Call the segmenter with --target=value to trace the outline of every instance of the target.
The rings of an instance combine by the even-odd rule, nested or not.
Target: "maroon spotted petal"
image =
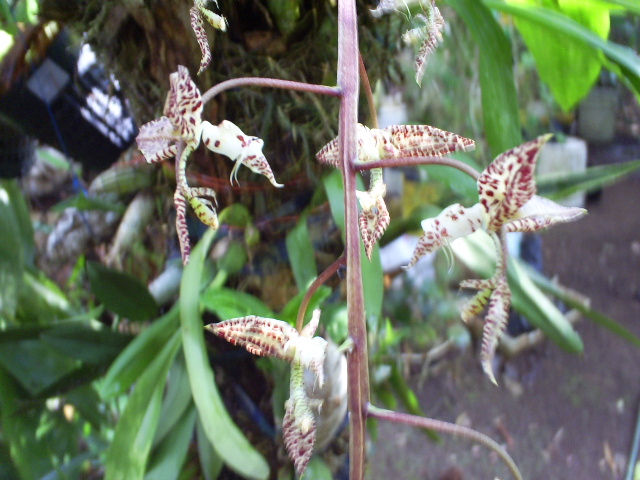
[[[516,218],[518,210],[530,200],[536,192],[534,177],[535,166],[540,149],[550,139],[551,135],[543,135],[534,140],[525,143],[501,154],[483,171],[478,180],[478,188],[480,201],[489,217],[487,228],[490,231],[498,231],[502,225],[511,219]]]

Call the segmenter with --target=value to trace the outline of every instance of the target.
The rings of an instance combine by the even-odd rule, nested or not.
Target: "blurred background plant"
[[[244,130],[265,139],[265,154],[284,190],[268,189],[248,171],[240,173],[240,186],[228,185],[230,163],[199,151],[189,180],[217,190],[222,226],[215,238],[209,233],[201,239],[188,268],[182,271],[174,229],[171,194],[175,180],[172,165],[147,165],[133,148],[122,154],[120,162],[105,170],[40,147],[35,166],[21,181],[3,179],[0,190],[0,344],[0,478],[294,478],[277,433],[288,382],[285,365],[260,359],[203,334],[201,325],[253,313],[293,323],[304,291],[342,253],[343,197],[339,172],[328,173],[313,160],[314,153],[336,135],[338,102],[293,92],[244,89],[227,93],[208,106],[204,116],[214,122],[229,117]],[[445,0],[441,7],[447,23],[444,45],[432,56],[421,91],[413,84],[412,56],[400,39],[421,6],[376,21],[369,13],[370,3],[359,2],[361,53],[382,105],[390,97],[407,123],[430,124],[477,140],[478,153],[458,157],[482,170],[496,154],[544,131],[578,134],[575,110],[599,79],[613,78],[624,101],[624,133],[638,143],[640,80],[637,28],[640,11],[633,1],[618,0],[585,2]],[[492,260],[481,240],[458,241],[452,250],[462,263],[442,255],[428,260],[411,277],[399,269],[421,221],[455,200],[469,205],[478,199],[475,183],[454,170],[433,166],[405,169],[388,184],[393,221],[364,273],[369,330],[372,382],[376,402],[421,414],[421,407],[406,381],[406,372],[420,370],[425,377],[471,344],[474,330],[460,326],[456,285],[465,268],[485,277]],[[189,27],[189,0],[164,0],[152,3],[53,0],[1,2],[6,43],[16,39],[24,25],[42,20],[59,22],[69,28],[71,40],[89,43],[101,64],[115,77],[137,124],[153,119],[162,110],[170,73],[181,63],[196,72],[200,55]],[[336,15],[332,2],[219,2],[230,25],[227,33],[209,31],[215,64],[196,81],[204,88],[231,77],[267,76],[332,85],[336,77]],[[515,310],[562,347],[578,353],[583,346],[567,315],[544,292],[640,346],[638,338],[593,310],[583,298],[514,262],[511,270]],[[308,479],[342,478],[348,438],[344,426],[342,363],[336,359],[328,369],[337,381],[326,396],[335,400],[327,410],[327,444],[309,466]],[[542,195],[559,198],[578,191],[593,191],[639,168],[640,160],[551,175],[538,181]],[[307,311],[322,306],[321,330],[338,345],[346,339],[346,307],[340,278],[333,278],[315,294]],[[204,235],[201,225],[189,224],[194,239]],[[554,35],[535,36],[542,22]]]

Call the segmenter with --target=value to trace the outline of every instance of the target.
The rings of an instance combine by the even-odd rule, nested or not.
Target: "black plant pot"
[[[97,63],[87,63],[69,47],[69,35],[63,30],[52,41],[43,60],[30,68],[28,74],[20,77],[13,83],[10,90],[0,97],[0,115],[12,125],[17,126],[22,132],[58,149],[83,165],[86,170],[102,171],[116,161],[122,152],[130,146],[138,131],[120,93],[114,90],[106,74]]]

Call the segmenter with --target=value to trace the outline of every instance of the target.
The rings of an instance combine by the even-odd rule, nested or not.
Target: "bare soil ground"
[[[567,353],[548,341],[506,362],[503,373],[498,379],[501,387],[496,387],[481,373],[477,352],[470,351],[457,358],[442,374],[428,379],[421,388],[412,378],[424,410],[430,417],[468,425],[490,436],[506,447],[527,480],[615,480],[623,478],[637,417],[640,394],[640,350],[589,320],[581,319],[576,327],[584,342],[584,353],[580,356]],[[545,273],[556,276],[561,283],[590,297],[593,306],[640,337],[640,177],[635,176],[615,185],[604,189],[598,200],[588,204],[589,216],[579,222],[554,228],[544,234]],[[436,445],[420,432],[396,425],[379,424],[379,441],[372,448],[369,479],[434,480],[507,479],[511,476],[493,454],[464,440],[445,437],[441,444]]]

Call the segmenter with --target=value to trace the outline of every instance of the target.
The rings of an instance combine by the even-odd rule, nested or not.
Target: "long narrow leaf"
[[[206,253],[215,233],[212,229],[205,234],[192,253],[190,261],[184,271],[181,287],[180,311],[183,343],[188,374],[195,403],[207,437],[218,455],[234,471],[245,478],[261,480],[269,478],[269,467],[264,458],[256,451],[232,420],[223,404],[222,399],[214,382],[214,375],[209,363],[204,340],[204,330],[199,310],[200,298],[200,285]]]
[[[197,413],[195,408],[192,403],[190,408],[183,413],[170,431],[170,435],[166,436],[153,453],[151,464],[145,477],[145,480],[177,480],[181,469],[185,461],[190,443],[193,436]]]
[[[620,179],[626,175],[640,168],[640,160],[637,160],[623,163],[610,165],[605,165],[590,167],[581,172],[561,173],[548,174],[537,178],[538,194],[545,197],[555,200],[564,198],[576,192],[588,192],[599,189],[612,183]]]
[[[583,301],[563,288],[534,270],[527,269],[529,275],[535,284],[542,290],[556,297],[569,307],[577,310],[587,318],[591,320],[619,336],[633,345],[640,348],[640,338],[624,327],[613,319],[593,309]]]
[[[465,23],[479,49],[479,76],[482,94],[482,110],[487,139],[493,157],[521,143],[520,122],[518,107],[518,101],[513,72],[513,62],[511,45],[503,30],[487,7],[477,0],[445,0],[448,4],[452,6]]]
[[[101,395],[104,399],[111,399],[127,391],[152,361],[158,351],[171,337],[177,329],[179,322],[179,306],[175,305],[172,309],[159,319],[154,322],[152,326],[146,329],[129,344],[116,359],[110,368],[100,389]]]
[[[181,336],[177,330],[161,351],[155,353],[153,361],[140,377],[115,430],[114,438],[106,454],[105,469],[105,480],[139,480],[143,478],[147,463],[150,450],[160,416],[162,395],[167,378],[167,374],[181,343]]]

